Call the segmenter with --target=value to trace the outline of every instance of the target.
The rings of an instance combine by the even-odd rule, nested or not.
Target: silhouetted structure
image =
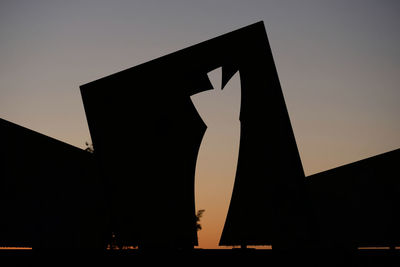
[[[313,227],[318,247],[323,248],[337,248],[354,249],[360,246],[400,246],[400,215],[399,211],[400,203],[400,149],[392,151],[349,164],[307,177],[311,201],[314,212]]]
[[[88,248],[101,248],[104,243],[104,237],[102,232],[104,228],[104,205],[100,182],[97,178],[92,154],[54,139],[25,128],[4,120],[0,118],[0,203],[1,207],[0,234],[0,246],[31,246],[35,249],[65,249]]]
[[[141,248],[193,248],[197,241],[194,195],[194,175],[198,151],[206,127],[190,99],[191,95],[212,89],[207,73],[222,66],[222,88],[237,71],[241,81],[241,135],[237,171],[231,202],[219,245],[271,245],[278,250],[298,249],[311,244],[318,248],[346,248],[352,250],[359,246],[400,246],[400,216],[397,209],[400,205],[400,149],[359,161],[305,178],[298,150],[263,23],[260,22],[81,86],[81,92],[95,150],[92,154],[4,120],[0,119],[0,201],[1,205],[0,246],[32,246],[36,249],[75,248],[104,248],[106,244],[105,236],[114,232],[119,245],[137,245]],[[247,251],[247,255],[258,254]]]
[[[189,96],[213,88],[206,74],[222,65],[222,81],[223,87],[236,72],[240,72],[242,92],[241,113],[241,136],[238,169],[232,200],[220,245],[246,244],[251,245],[272,244],[286,246],[293,241],[304,218],[301,206],[301,195],[304,184],[304,174],[263,24],[260,22],[249,26],[81,86],[82,96],[96,155],[110,188],[112,228],[125,242],[141,246],[190,247],[197,244],[194,201],[194,177],[197,154],[206,126],[201,120]]]

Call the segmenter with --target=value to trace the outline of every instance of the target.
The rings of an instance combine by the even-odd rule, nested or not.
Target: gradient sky
[[[37,1],[1,0],[0,8],[0,117],[82,148],[90,138],[79,89],[80,85],[261,20],[265,24],[289,113],[306,175],[322,171],[400,147],[400,2],[395,0],[338,0],[334,1],[316,0],[237,1],[233,0],[193,1],[101,1],[97,0],[79,1]],[[240,99],[239,90],[232,90],[223,106],[206,96],[195,96],[196,105],[209,125],[200,153],[196,185],[197,209],[206,209],[200,239],[200,247],[216,247],[225,217],[235,170],[238,136],[234,120],[228,118],[235,109],[229,105]]]

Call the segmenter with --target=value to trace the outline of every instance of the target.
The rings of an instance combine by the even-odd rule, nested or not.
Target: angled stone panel
[[[190,100],[190,96],[212,88],[207,73],[219,67],[223,69],[222,84],[226,84],[236,71],[240,73],[242,95],[240,119],[241,123],[241,136],[238,167],[232,199],[221,240],[221,245],[254,244],[287,244],[298,232],[304,215],[301,206],[304,175],[299,155],[263,23],[259,22],[232,32],[81,86],[82,97],[96,154],[108,185],[110,195],[111,229],[116,232],[124,242],[141,246],[188,247],[197,244],[194,198],[194,175],[198,150],[206,127]]]

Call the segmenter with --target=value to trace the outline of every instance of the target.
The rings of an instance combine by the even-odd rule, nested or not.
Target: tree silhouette
[[[199,231],[203,228],[202,227],[200,223],[200,220],[203,215],[203,213],[206,211],[203,209],[199,210],[198,209],[196,216],[196,230]]]

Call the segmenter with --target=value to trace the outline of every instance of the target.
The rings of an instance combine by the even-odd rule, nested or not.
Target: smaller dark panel
[[[0,119],[0,197],[1,209],[0,232],[0,246],[33,246],[34,249],[87,248],[95,249],[104,247],[104,229],[105,221],[103,189],[97,175],[93,155],[87,152],[4,120]]]
[[[340,248],[354,248],[360,246],[398,246],[400,242],[400,217],[399,213],[400,201],[400,149],[392,151],[317,174],[308,177],[311,201],[314,212],[314,224],[316,228],[316,237],[321,247]]]

